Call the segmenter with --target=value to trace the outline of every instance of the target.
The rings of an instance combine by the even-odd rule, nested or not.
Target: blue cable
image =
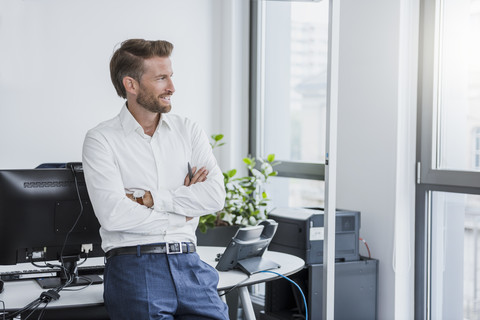
[[[264,270],[259,272],[270,273],[272,273],[282,277],[287,280],[294,284],[299,290],[303,298],[304,303],[305,307],[305,320],[308,320],[308,309],[306,299],[304,294],[299,285],[289,278],[279,273],[272,271],[268,270]]]

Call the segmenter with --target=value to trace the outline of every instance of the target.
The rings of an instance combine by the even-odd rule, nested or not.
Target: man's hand
[[[205,167],[200,168],[197,172],[197,167],[193,167],[192,169],[192,173],[193,175],[191,180],[190,181],[189,174],[187,174],[184,180],[184,185],[186,186],[190,186],[194,184],[199,182],[203,182],[207,179],[208,171]],[[193,217],[186,217],[186,222],[187,222],[193,219]]]
[[[154,203],[153,198],[150,191],[145,191],[145,193],[143,197],[143,205],[147,206],[149,208],[153,207]],[[132,193],[126,193],[126,196],[133,201],[138,203],[138,201],[134,198]]]
[[[203,182],[207,179],[208,171],[205,167],[200,168],[197,172],[197,167],[193,167],[192,170],[192,177],[191,181],[188,174],[187,174],[184,180],[184,185],[186,186],[190,186],[194,184],[199,182]]]
[[[146,191],[144,196],[143,197],[143,201],[145,206],[147,206],[149,208],[153,207],[154,203],[153,198],[150,191]]]
[[[146,207],[150,208],[153,206],[154,202],[153,203],[153,198],[150,191],[145,191],[145,193],[143,197],[143,205],[148,206]],[[134,198],[132,193],[126,193],[126,196],[133,201],[138,203],[138,201]],[[193,217],[186,217],[186,222],[187,222],[193,219]],[[191,179],[194,180],[194,178]]]

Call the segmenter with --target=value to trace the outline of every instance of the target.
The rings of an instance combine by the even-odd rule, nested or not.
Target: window
[[[444,0],[437,2],[440,6],[439,19],[439,32],[437,40],[438,49],[437,72],[438,90],[437,97],[438,117],[438,132],[437,165],[438,169],[463,170],[475,169],[474,164],[470,162],[472,152],[470,140],[472,129],[480,125],[480,58],[480,0],[464,0],[460,1]]]
[[[276,207],[320,207],[324,208],[324,201],[323,197],[325,184],[323,180],[301,179],[282,177],[276,177],[271,184],[267,186],[267,190]]]
[[[326,126],[327,58],[328,48],[328,18],[329,14],[328,1],[311,2],[267,1],[253,1],[252,36],[252,56],[251,89],[252,120],[251,153],[257,156],[264,157],[273,153],[281,164],[275,168],[279,173],[279,177],[272,179],[269,188],[275,206],[323,206],[323,189],[325,154]]]
[[[419,122],[418,147],[419,174],[417,187],[416,212],[416,286],[415,309],[416,319],[480,319],[480,271],[478,267],[480,251],[480,171],[480,63],[478,57],[480,53],[480,0],[422,0],[422,38],[420,59]]]
[[[480,319],[480,280],[478,268],[480,261],[480,195],[473,195],[434,191],[431,199],[432,207],[432,245],[431,292],[432,296],[431,319],[465,319],[476,320]]]

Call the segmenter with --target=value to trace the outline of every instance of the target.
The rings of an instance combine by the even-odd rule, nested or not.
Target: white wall
[[[115,46],[127,38],[165,39],[170,41],[176,46],[172,57],[176,90],[173,99],[173,112],[185,115],[199,122],[208,134],[221,131],[221,100],[222,84],[220,75],[222,70],[221,49],[223,44],[222,25],[224,17],[222,0],[138,0],[133,2],[124,0],[84,0],[80,1],[48,0],[0,0],[0,168],[31,168],[42,162],[80,161],[83,138],[87,130],[102,121],[112,117],[118,113],[123,102],[116,94],[110,80],[108,63]]]
[[[368,243],[373,257],[379,260],[378,297],[378,319],[413,319],[414,235],[415,141],[416,79],[418,0],[394,0],[390,1],[374,0],[341,0],[339,78],[337,190],[337,207],[361,210],[361,235]]]

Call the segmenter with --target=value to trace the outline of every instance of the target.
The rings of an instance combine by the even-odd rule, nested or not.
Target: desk
[[[245,314],[245,319],[255,319],[252,305],[248,291],[245,286],[277,279],[281,277],[271,273],[260,273],[252,275],[249,279],[247,275],[240,271],[234,270],[224,272],[219,272],[219,278],[218,291],[225,291],[244,281],[239,288],[239,293],[241,301]],[[5,282],[5,290],[0,296],[0,300],[4,301],[7,310],[15,310],[23,307],[30,302],[39,297],[44,290],[32,280],[23,280],[25,281]],[[61,298],[57,301],[53,301],[49,304],[49,308],[57,308],[61,309],[70,308],[93,307],[101,307],[103,304],[103,285],[93,285],[81,291],[60,291]],[[301,270],[304,266],[304,261],[298,257],[283,253],[270,251],[266,251],[264,257],[278,263],[281,267],[277,269],[271,270],[284,275],[289,275]],[[225,247],[198,247],[197,251],[202,260],[214,267],[218,264],[215,260],[218,253],[223,253]],[[24,266],[20,265],[14,266],[0,266],[0,270],[10,270],[14,267],[18,268],[31,269],[33,265],[27,264]],[[103,258],[91,258],[86,262],[92,265],[103,263]]]
[[[251,275],[250,278],[244,273],[238,270],[229,270],[231,271],[223,272],[219,271],[219,276],[218,291],[225,291],[242,282],[241,286],[238,289],[246,320],[256,319],[255,318],[254,312],[247,286],[263,282],[265,282],[281,278],[281,277],[271,273],[259,273]],[[271,270],[281,274],[287,276],[301,270],[304,266],[304,262],[302,259],[295,256],[283,253],[271,251],[265,251],[264,257],[277,263],[281,266],[280,268]],[[198,247],[198,252],[202,260],[214,267],[218,264],[215,260],[217,254],[222,253],[226,249],[223,247],[202,247]]]

